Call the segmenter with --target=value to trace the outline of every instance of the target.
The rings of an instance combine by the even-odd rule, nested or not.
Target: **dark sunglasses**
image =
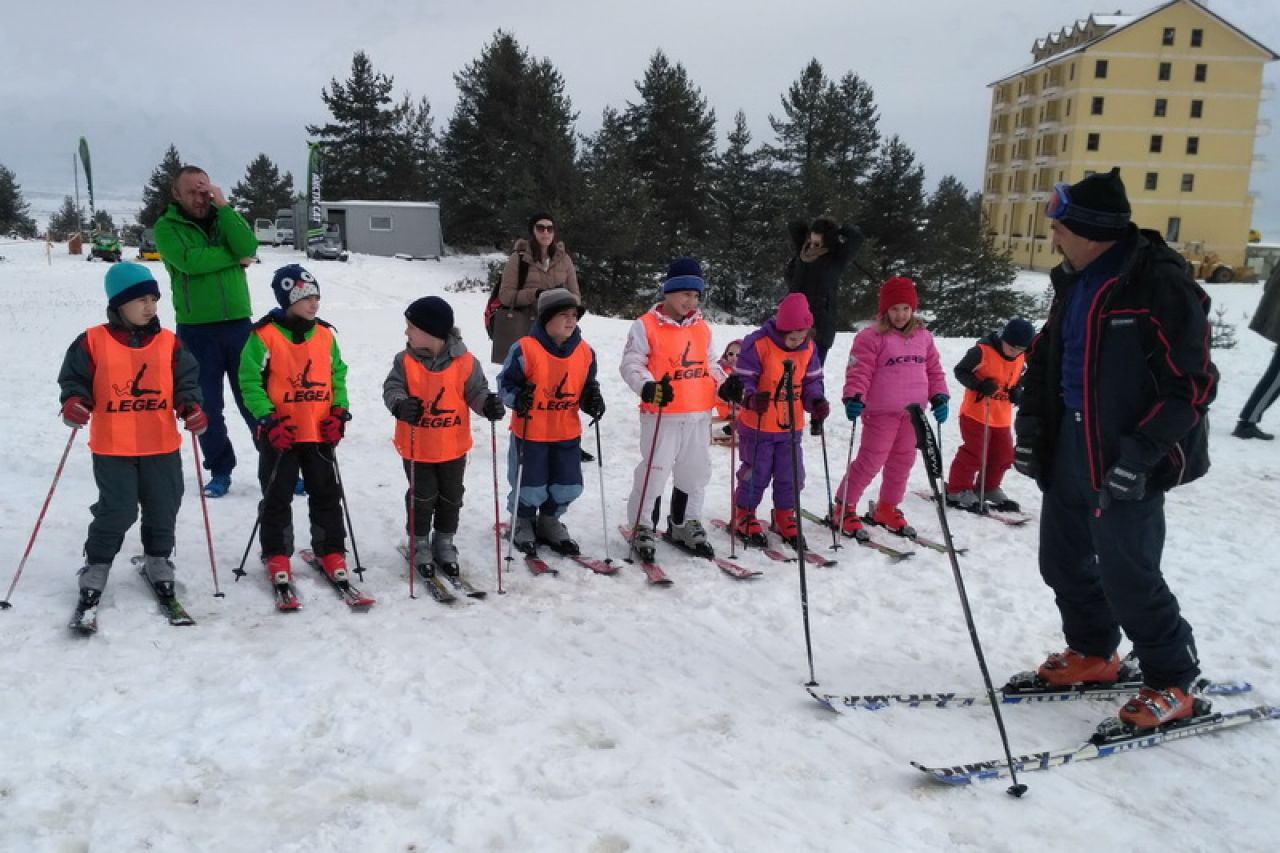
[[[534,230],[537,232],[541,232],[545,233],[554,231],[554,224],[545,224],[539,223],[534,225]]]
[[[1060,181],[1054,187],[1045,205],[1045,213],[1048,218],[1058,220],[1068,217],[1074,221],[1103,228],[1125,228],[1129,223],[1130,217],[1126,214],[1097,211],[1084,208],[1073,204],[1069,192],[1069,184]]]

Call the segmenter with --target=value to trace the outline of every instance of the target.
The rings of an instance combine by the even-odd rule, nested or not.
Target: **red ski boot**
[[[762,523],[756,517],[752,509],[740,507],[735,507],[732,528],[733,532],[744,544],[754,547],[767,547],[768,543]]]
[[[869,519],[873,524],[884,527],[894,534],[908,538],[915,538],[916,532],[907,522],[904,515],[897,505],[880,502],[871,502],[871,511]]]
[[[800,534],[794,509],[774,509],[772,512],[770,529],[779,535],[783,542],[794,549],[799,549],[800,539]]]
[[[847,505],[837,501],[832,505],[831,519],[842,535],[862,541],[869,539],[869,534],[865,531],[863,523],[854,505]]]
[[[1195,709],[1195,699],[1180,688],[1174,687],[1161,690],[1143,686],[1135,697],[1131,698],[1118,712],[1118,718],[1123,722],[1139,730],[1150,729],[1192,717]]]
[[[292,580],[291,563],[288,555],[274,555],[266,558],[265,565],[268,576],[273,585],[290,584]]]
[[[1062,687],[1078,684],[1102,684],[1113,683],[1118,680],[1122,662],[1116,652],[1108,657],[1083,655],[1067,647],[1062,653],[1052,653],[1039,668],[1036,674],[1050,686]]]
[[[341,583],[348,580],[347,566],[345,560],[345,556],[341,551],[322,555],[319,559],[321,566],[325,572],[334,583]]]

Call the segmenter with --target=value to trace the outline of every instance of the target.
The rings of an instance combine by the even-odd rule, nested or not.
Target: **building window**
[[[1190,108],[1190,117],[1196,119],[1202,118],[1203,108],[1203,101],[1198,99],[1191,101]]]
[[[1145,176],[1144,188],[1149,191],[1153,191],[1157,189],[1158,183],[1158,173],[1154,172],[1147,172]]]
[[[1067,134],[1063,134],[1062,139],[1062,143],[1061,150],[1065,152],[1067,149],[1067,141],[1068,139]],[[1058,179],[1061,180],[1061,178]]]
[[[371,216],[369,220],[369,229],[372,231],[393,231],[393,218],[390,216]]]
[[[1191,155],[1198,155],[1199,138],[1195,136],[1187,137],[1186,148],[1186,154]]]
[[[1100,133],[1089,133],[1087,137],[1087,143],[1086,147],[1088,151],[1098,151],[1100,146]]]
[[[1191,31],[1190,46],[1196,48],[1202,47],[1203,37],[1203,29],[1194,29]]]
[[[1163,139],[1162,135],[1152,135],[1150,138],[1149,153],[1162,153],[1162,148]]]
[[[1066,101],[1065,116],[1068,117],[1071,115],[1071,108],[1072,100],[1069,99]]]
[[[1194,174],[1183,174],[1181,180],[1181,192],[1194,192]]]
[[[1074,77],[1075,63],[1072,63],[1069,67],[1069,81],[1073,81]]]
[[[1167,112],[1167,99],[1161,98],[1156,98],[1154,104],[1154,117],[1165,117]]]
[[[1180,217],[1169,217],[1166,230],[1165,238],[1167,242],[1178,242],[1180,234],[1180,226],[1181,222]]]
[[[1167,62],[1160,62],[1158,69],[1158,80],[1163,81],[1169,81],[1171,78],[1171,63]]]
[[[1104,107],[1104,97],[1093,97],[1091,104],[1091,115],[1102,115]]]
[[[1195,66],[1194,78],[1195,82],[1202,83],[1207,81],[1207,64],[1200,63]]]
[[[1162,46],[1173,46],[1175,42],[1175,28],[1171,27],[1164,27],[1162,35]]]
[[[1107,77],[1108,67],[1108,60],[1096,60],[1095,65],[1095,79],[1104,79]]]

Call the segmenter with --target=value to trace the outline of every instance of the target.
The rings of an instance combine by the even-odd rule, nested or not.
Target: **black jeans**
[[[463,496],[465,492],[464,479],[466,455],[453,460],[434,463],[403,461],[407,477],[413,468],[413,490],[406,490],[405,501],[407,514],[411,497],[416,490],[416,503],[413,516],[413,529],[410,534],[416,536],[427,536],[433,529],[441,533],[452,534],[457,532]]]
[[[326,444],[309,442],[296,444],[282,454],[263,442],[260,447],[258,474],[262,489],[260,539],[263,556],[292,555],[294,547],[291,505],[296,481],[300,473],[306,488],[310,522],[310,547],[317,556],[345,552],[345,529],[341,504],[341,495],[333,464],[333,448]]]
[[[138,518],[140,506],[142,515],[141,538],[145,554],[166,557],[172,553],[175,537],[175,524],[184,489],[180,453],[175,452],[149,456],[121,456],[93,455],[94,477],[99,491],[98,500],[90,507],[93,516],[84,548],[88,563],[111,564],[122,545],[124,536]]]
[[[1041,575],[1055,593],[1067,646],[1084,655],[1108,656],[1119,648],[1122,629],[1132,642],[1143,671],[1145,683],[1154,688],[1189,687],[1200,672],[1191,627],[1181,616],[1178,602],[1164,580],[1160,566],[1165,534],[1164,493],[1156,491],[1137,501],[1111,501],[1106,508],[1099,509],[1099,493],[1093,489],[1089,479],[1084,427],[1077,412],[1068,411],[1062,422],[1050,482],[1043,498],[1039,559]]]

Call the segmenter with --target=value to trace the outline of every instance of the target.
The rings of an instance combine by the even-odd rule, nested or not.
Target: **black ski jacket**
[[[1116,277],[1102,284],[1088,309],[1084,378],[1084,417],[1091,483],[1099,492],[1106,472],[1121,459],[1148,472],[1148,487],[1165,490],[1202,476],[1209,468],[1207,411],[1217,391],[1218,372],[1210,357],[1209,298],[1190,275],[1184,259],[1168,247],[1157,232],[1130,227],[1134,245]],[[1033,341],[1028,353],[1021,405],[1015,423],[1018,443],[1033,446],[1042,470],[1042,488],[1052,476],[1052,461],[1064,405],[1061,394],[1062,318],[1078,276],[1064,263],[1050,272],[1054,293],[1047,323]]]
[[[838,293],[841,279],[851,259],[856,254],[864,239],[861,231],[855,225],[847,224],[838,229],[839,236],[834,245],[828,246],[825,253],[812,261],[803,261],[799,254],[808,235],[808,228],[804,223],[794,222],[787,227],[795,253],[786,266],[784,279],[789,292],[797,292],[805,295],[815,322],[814,339],[818,345],[828,349],[832,346],[837,329]]]

